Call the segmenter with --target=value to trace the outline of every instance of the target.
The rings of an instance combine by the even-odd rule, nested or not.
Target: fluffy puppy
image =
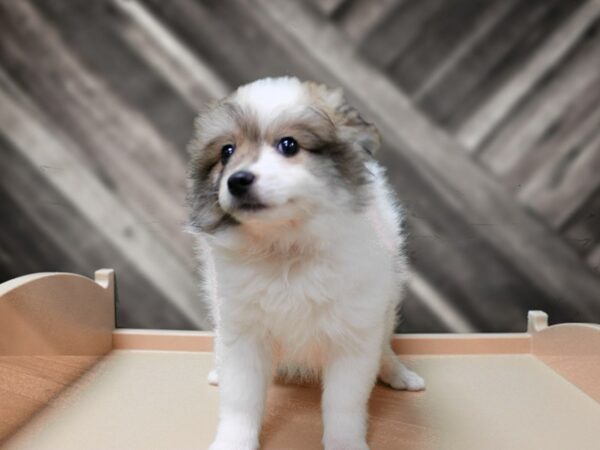
[[[345,102],[341,91],[287,77],[262,79],[239,88],[228,97],[214,104],[196,120],[196,135],[189,147],[191,152],[189,197],[192,231],[196,233],[200,259],[216,332],[216,366],[208,380],[220,385],[220,420],[212,450],[256,450],[267,388],[275,368],[289,375],[321,376],[323,388],[322,406],[324,425],[324,449],[366,449],[367,400],[377,377],[395,389],[423,390],[424,380],[401,364],[389,346],[406,271],[400,211],[383,172],[372,156],[379,146],[378,131]]]

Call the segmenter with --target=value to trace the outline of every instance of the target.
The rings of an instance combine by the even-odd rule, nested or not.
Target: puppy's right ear
[[[358,150],[365,151],[373,156],[379,148],[381,140],[377,128],[372,124],[364,119],[356,109],[348,104],[344,96],[342,88],[331,89],[323,85],[315,87],[319,92],[322,100],[324,101],[337,129],[338,137],[345,142],[354,147]]]
[[[235,222],[229,215],[224,212],[220,206],[218,196],[221,173],[223,169],[220,163],[220,152],[211,141],[211,136],[220,133],[220,127],[226,126],[225,116],[220,114],[216,104],[211,106],[208,110],[200,114],[195,121],[195,127],[194,136],[188,146],[190,157],[187,173],[187,202],[190,210],[189,221],[185,228],[190,232],[212,233],[221,228]]]

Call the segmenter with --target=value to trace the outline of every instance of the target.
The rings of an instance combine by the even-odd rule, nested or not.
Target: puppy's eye
[[[283,137],[279,142],[277,146],[277,150],[285,156],[289,157],[294,155],[298,153],[299,149],[298,144],[294,138],[290,137]]]
[[[230,144],[226,144],[228,145],[224,145],[221,149],[221,161],[224,165],[225,164],[235,151],[235,147]]]

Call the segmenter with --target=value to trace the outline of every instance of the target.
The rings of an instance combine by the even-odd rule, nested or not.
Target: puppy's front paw
[[[258,431],[253,428],[245,426],[241,423],[232,423],[227,421],[227,417],[225,420],[222,419],[219,425],[216,435],[212,444],[209,449],[212,450],[257,450],[259,446]]]
[[[212,385],[217,386],[219,382],[219,378],[217,369],[215,368],[210,371],[207,378],[208,383]]]
[[[351,441],[347,439],[329,439],[324,442],[324,449],[327,450],[369,450],[369,447],[365,441]]]
[[[212,444],[209,448],[209,450],[258,450],[258,444],[253,440],[246,440],[227,438],[217,438]]]
[[[388,383],[392,388],[400,390],[416,391],[425,390],[425,382],[423,378],[416,373],[410,370],[404,368],[404,370],[400,370],[395,373],[392,379]]]

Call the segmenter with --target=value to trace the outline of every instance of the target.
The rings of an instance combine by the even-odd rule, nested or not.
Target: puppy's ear
[[[372,124],[364,120],[357,110],[345,103],[339,110],[343,118],[341,125],[338,125],[339,132],[338,133],[341,138],[358,146],[373,156],[379,148],[381,140],[377,128]]]
[[[218,196],[219,185],[222,174],[222,167],[219,163],[220,157],[220,147],[218,142],[214,142],[214,137],[231,128],[228,116],[220,103],[214,103],[196,118],[194,136],[188,146],[190,157],[187,173],[187,202],[190,210],[189,221],[186,227],[186,231],[195,232],[211,233],[228,225],[235,224],[235,220],[223,211],[219,205]]]
[[[372,124],[366,121],[355,108],[349,105],[344,97],[343,92],[341,88],[331,89],[323,85],[319,85],[314,87],[319,93],[321,98],[325,103],[336,126],[338,137],[354,147],[362,150],[372,155],[379,149],[381,140],[377,128]]]

